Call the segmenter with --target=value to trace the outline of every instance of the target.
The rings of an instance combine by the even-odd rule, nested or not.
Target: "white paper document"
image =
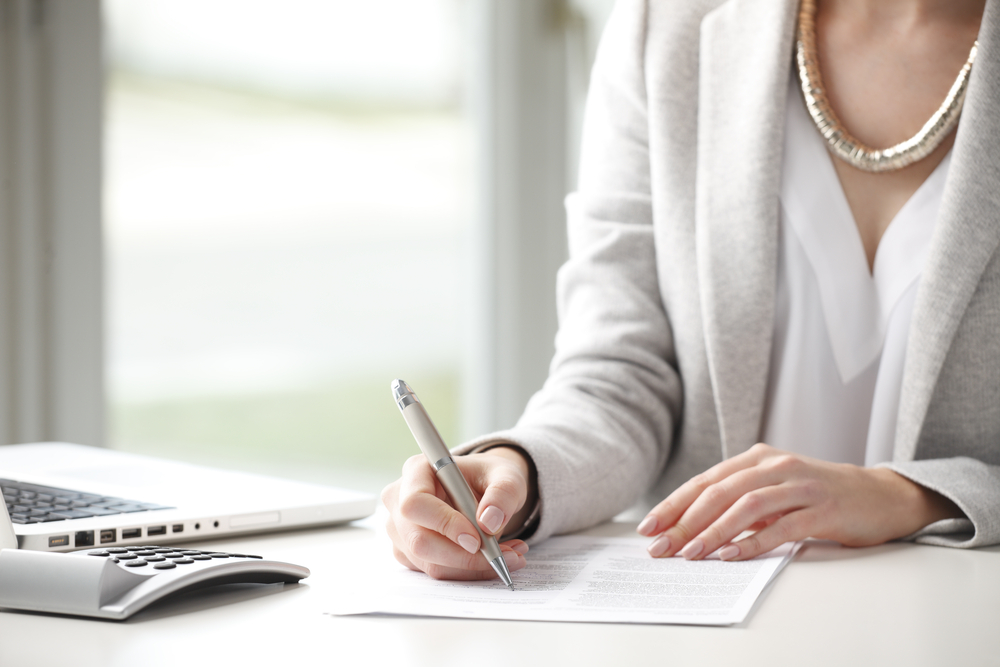
[[[512,573],[515,591],[510,591],[497,580],[482,582],[436,581],[424,574],[380,561],[354,580],[368,582],[342,595],[332,611],[336,615],[370,613],[513,620],[724,625],[742,622],[767,584],[793,556],[799,544],[787,544],[751,561],[724,562],[713,555],[702,561],[687,561],[681,558],[653,559],[646,553],[647,538],[568,536],[551,538],[529,550],[527,567]]]

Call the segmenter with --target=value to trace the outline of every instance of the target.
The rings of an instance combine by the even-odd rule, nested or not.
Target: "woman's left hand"
[[[869,546],[905,536],[935,521],[964,515],[950,500],[887,469],[832,463],[791,454],[760,443],[692,478],[655,507],[637,528],[645,536],[660,535],[647,549],[653,557],[669,557],[679,552],[686,559],[700,559],[720,548],[719,557],[726,561],[750,559],[785,543],[811,537],[835,540],[849,546]],[[737,542],[733,541],[745,530],[758,531]]]

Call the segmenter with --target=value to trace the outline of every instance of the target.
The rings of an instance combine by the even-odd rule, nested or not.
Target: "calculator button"
[[[175,563],[171,561],[167,562],[156,563],[152,568],[159,570],[170,569],[176,567]]]
[[[201,555],[202,552],[198,550],[185,550],[181,552],[185,555],[191,556],[196,555]]]
[[[193,555],[189,557],[192,558],[190,559],[201,561],[212,560],[210,556],[204,555]]]
[[[88,555],[95,556],[99,556],[106,557],[110,555],[107,551],[102,550],[100,551],[94,551],[88,552]]]
[[[147,562],[144,560],[140,560],[131,560],[124,563],[125,567],[139,567],[147,565]]]
[[[166,560],[161,556],[157,555],[152,555],[154,556],[147,556],[143,558],[148,562],[162,562]]]
[[[155,549],[151,549],[157,553],[165,554],[173,552],[173,549],[161,548],[153,548]]]
[[[219,552],[216,552],[207,554],[209,557],[220,559],[229,558],[229,554]]]
[[[126,548],[122,548],[118,547],[120,548],[110,548],[106,550],[110,553],[113,554],[127,553],[128,550]]]
[[[118,558],[122,560],[132,560],[137,558],[136,554],[130,553],[124,553],[118,555]]]
[[[190,564],[194,562],[195,561],[190,558],[186,557],[172,561],[173,562],[177,564]]]
[[[186,558],[185,554],[179,553],[163,553],[162,556],[169,559],[179,559]]]

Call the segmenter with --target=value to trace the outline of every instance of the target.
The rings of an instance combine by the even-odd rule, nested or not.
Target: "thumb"
[[[482,496],[477,509],[477,518],[480,528],[489,535],[499,536],[515,513],[523,507],[528,493],[528,484],[525,472],[514,462],[505,457],[490,456],[491,452],[482,454],[484,460],[489,457],[490,463],[481,469],[481,482]]]

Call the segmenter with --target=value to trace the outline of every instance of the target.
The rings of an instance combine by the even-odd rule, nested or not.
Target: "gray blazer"
[[[559,332],[549,378],[514,428],[470,443],[462,451],[503,440],[516,442],[532,456],[538,470],[543,515],[535,538],[581,529],[613,516],[640,500],[651,506],[691,476],[750,447],[760,438],[774,322],[782,143],[798,1],[789,0],[621,0],[610,19],[595,65],[585,124],[579,191],[567,199],[570,258],[558,275]],[[978,52],[958,130],[941,211],[921,279],[909,337],[891,469],[952,499],[970,519],[936,522],[913,537],[921,542],[966,547],[1000,543],[1000,113],[1000,0],[988,0]]]

